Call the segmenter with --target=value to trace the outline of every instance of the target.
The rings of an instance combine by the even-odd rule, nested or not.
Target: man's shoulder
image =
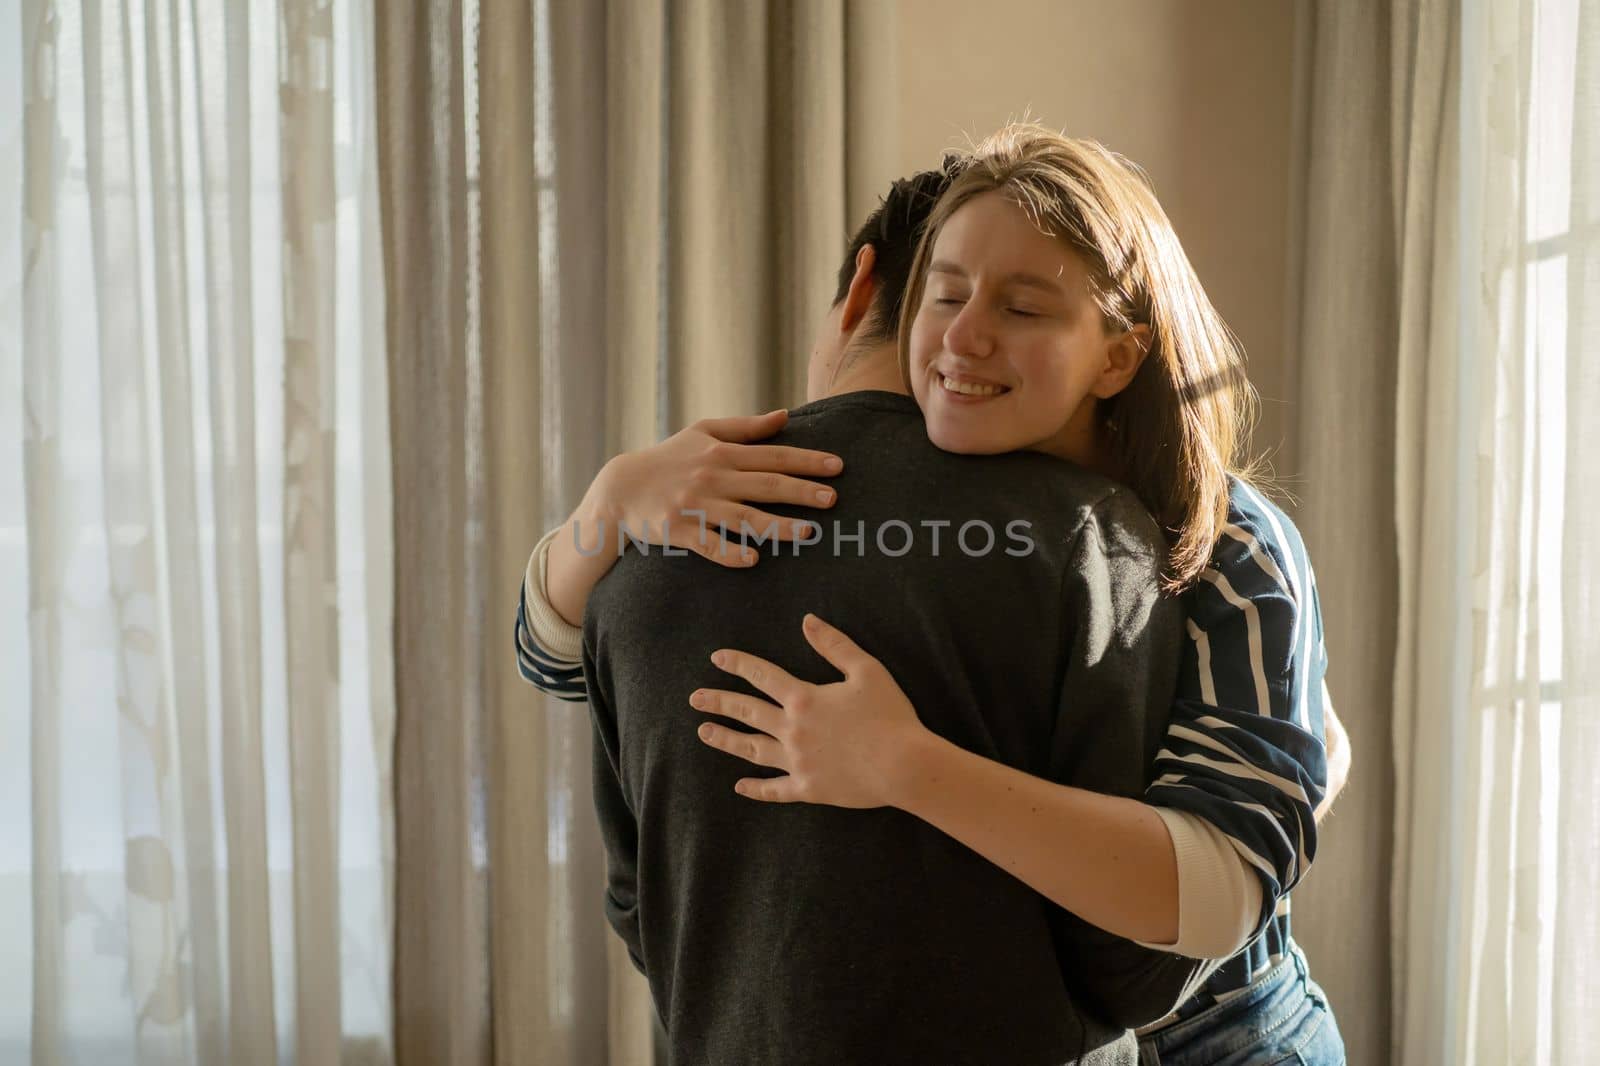
[[[1081,534],[1092,530],[1105,551],[1112,554],[1151,559],[1159,566],[1167,551],[1167,540],[1158,523],[1134,490],[1123,484],[1092,474],[1097,495],[1082,511]]]
[[[871,411],[920,420],[922,415],[916,401],[909,395],[879,390],[861,390],[820,398],[789,410],[789,424],[794,425],[820,419],[825,420],[855,412]]]
[[[792,409],[785,427],[771,439],[773,443],[828,449],[837,447],[859,439],[887,439],[915,443],[918,439],[929,448],[934,447],[926,439],[920,411],[912,397],[881,391],[861,391],[823,398]]]
[[[1061,517],[1092,518],[1137,529],[1154,529],[1153,522],[1135,494],[1126,486],[1075,463],[1038,452],[1022,450],[996,454],[964,454],[941,450],[928,439],[920,410],[910,397],[885,392],[867,391],[826,398],[793,410],[788,426],[772,439],[773,443],[840,452],[849,469],[898,482],[908,479],[918,467],[935,469],[945,490],[971,498],[992,494],[1008,501],[1026,498],[1038,509]]]

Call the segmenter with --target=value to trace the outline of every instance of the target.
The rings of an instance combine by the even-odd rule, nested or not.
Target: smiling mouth
[[[972,398],[989,398],[1005,394],[1010,391],[1010,387],[994,384],[974,382],[957,382],[936,371],[940,387],[947,393]]]

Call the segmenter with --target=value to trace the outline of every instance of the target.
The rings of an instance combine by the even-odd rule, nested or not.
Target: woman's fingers
[[[755,445],[743,444],[733,451],[733,465],[735,469],[745,471],[764,471],[803,476],[833,476],[842,470],[842,459],[833,453],[780,445]]]
[[[707,537],[716,537],[718,525],[727,531],[725,535],[734,542],[740,538],[756,547],[769,540],[787,541],[806,540],[814,542],[820,538],[820,531],[810,522],[804,519],[781,517],[745,504],[719,500],[706,506]],[[701,532],[691,521],[690,530],[691,536],[700,536]]]
[[[783,709],[749,696],[722,690],[700,689],[690,695],[690,705],[705,712],[723,715],[760,729],[761,733],[746,733],[708,722],[699,727],[698,736],[708,745],[757,765],[788,770],[783,744],[771,735],[782,725]],[[792,778],[786,774],[767,778],[743,778],[736,782],[735,791],[748,798],[769,802],[800,802],[801,797]]]
[[[741,504],[716,502],[699,509],[691,509],[667,521],[665,538],[648,537],[650,543],[664,542],[674,547],[687,550],[725,567],[742,568],[754,565],[760,558],[762,545],[769,542],[818,541],[821,531],[803,519],[784,518]]]
[[[781,408],[760,415],[742,416],[702,420],[693,427],[722,441],[736,443],[765,439],[775,434],[786,424],[788,413],[786,409]]]
[[[766,503],[784,503],[807,507],[831,507],[836,500],[836,491],[823,484],[773,472],[727,471],[716,476],[713,482],[715,491],[733,501],[748,501]]]
[[[689,701],[692,707],[706,713],[718,715],[738,721],[773,736],[777,736],[783,725],[784,715],[782,708],[748,695],[718,689],[698,689],[690,695]]]
[[[707,722],[699,727],[698,736],[708,745],[757,765],[775,768],[784,769],[782,745],[772,737],[760,734],[738,732],[723,726]]]
[[[804,797],[792,775],[786,774],[780,776],[765,778],[743,778],[736,782],[735,791],[748,798],[765,802],[780,803],[805,802]]]
[[[847,677],[853,677],[860,671],[877,661],[846,634],[814,614],[808,612],[802,620],[803,632],[807,640],[818,653]]]
[[[746,568],[753,565],[758,561],[760,553],[754,548],[741,544],[735,539],[726,539],[709,529],[703,537],[691,522],[689,530],[680,532],[677,527],[673,527],[668,543],[676,547],[691,551],[712,562],[728,568]]]
[[[771,662],[751,654],[729,649],[720,649],[711,655],[711,662],[720,669],[746,680],[759,691],[773,698],[781,706],[788,707],[808,686]]]

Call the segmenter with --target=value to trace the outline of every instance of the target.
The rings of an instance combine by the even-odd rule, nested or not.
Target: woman
[[[911,273],[899,333],[901,368],[936,445],[957,452],[1041,451],[1096,469],[1133,487],[1170,534],[1169,583],[1184,594],[1192,633],[1171,730],[1145,803],[1070,789],[963,752],[925,730],[892,677],[842,633],[809,615],[804,630],[815,648],[844,672],[844,682],[819,686],[801,683],[774,665],[724,648],[713,661],[748,681],[760,670],[774,704],[729,691],[698,691],[693,706],[759,729],[757,736],[708,723],[700,735],[712,746],[787,775],[741,780],[738,791],[760,801],[901,807],[953,836],[1072,912],[1116,934],[1188,954],[1198,941],[1184,907],[1192,868],[1233,879],[1224,942],[1249,948],[1215,974],[1204,993],[1145,1037],[1162,1062],[1343,1062],[1336,1024],[1289,936],[1286,896],[1315,851],[1313,815],[1326,781],[1320,742],[1323,661],[1314,585],[1297,532],[1231,464],[1244,428],[1240,354],[1200,287],[1154,197],[1133,170],[1101,148],[1031,127],[1010,127],[988,141],[935,207]]]

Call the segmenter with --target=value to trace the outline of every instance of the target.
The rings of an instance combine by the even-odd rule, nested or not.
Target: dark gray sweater
[[[864,391],[795,408],[779,443],[830,450],[846,460],[832,511],[773,510],[822,520],[822,541],[803,548],[769,543],[754,569],[728,570],[701,558],[630,549],[591,595],[584,623],[584,665],[596,733],[593,787],[609,863],[606,914],[648,980],[677,1066],[889,1066],[1055,1066],[1066,1062],[1131,1063],[1137,1054],[1123,1029],[1163,1016],[1182,999],[1200,964],[1115,938],[1082,922],[955,840],[898,809],[859,810],[753,802],[732,791],[737,778],[775,773],[705,746],[695,732],[704,717],[686,702],[696,686],[753,690],[709,664],[709,653],[726,645],[759,655],[814,683],[839,677],[804,641],[800,620],[808,609],[838,626],[888,667],[930,729],[971,751],[1052,780],[1125,796],[1140,796],[1173,696],[1181,626],[1180,608],[1157,589],[1163,546],[1154,522],[1126,489],[1045,455],[959,456],[933,447],[911,398]]]

